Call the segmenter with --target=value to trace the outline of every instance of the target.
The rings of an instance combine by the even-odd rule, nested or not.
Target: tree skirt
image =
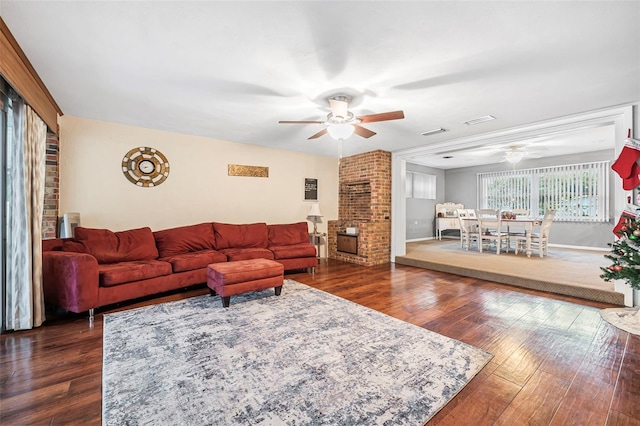
[[[635,335],[640,335],[640,314],[638,314],[639,308],[608,308],[600,311],[600,313],[603,319],[616,327]]]
[[[319,424],[344,425],[422,425],[458,393],[493,356],[488,352],[402,321],[291,280],[285,280],[282,296],[274,296],[273,289],[232,297],[230,308],[222,308],[219,297],[204,296],[105,315],[104,320],[103,385],[103,425],[138,424],[173,424],[187,425],[220,424],[308,425]]]

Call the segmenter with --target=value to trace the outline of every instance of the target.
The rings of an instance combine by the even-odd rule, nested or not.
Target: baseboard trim
[[[411,242],[415,242],[431,240],[435,239],[435,237],[425,237],[423,238],[407,239],[406,241],[407,243]]]
[[[607,248],[598,247],[582,246],[569,245],[555,244],[549,244],[549,247],[565,248],[570,249],[580,250],[599,251],[607,252],[610,250]]]

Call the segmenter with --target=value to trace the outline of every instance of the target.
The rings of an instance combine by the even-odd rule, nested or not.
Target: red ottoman
[[[266,259],[259,258],[246,260],[209,264],[207,270],[207,284],[210,289],[212,295],[216,294],[221,296],[224,308],[229,307],[230,301],[230,296],[252,291],[263,290],[271,287],[275,287],[275,293],[278,297],[282,291],[284,266],[277,262]]]

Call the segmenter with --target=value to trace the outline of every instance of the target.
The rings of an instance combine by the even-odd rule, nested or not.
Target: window
[[[436,176],[417,172],[407,172],[406,179],[406,198],[431,199],[436,199]]]
[[[478,204],[480,208],[509,209],[529,209],[532,216],[543,216],[547,209],[556,210],[555,220],[564,221],[592,221],[603,222],[609,220],[609,161],[541,168],[478,174]]]

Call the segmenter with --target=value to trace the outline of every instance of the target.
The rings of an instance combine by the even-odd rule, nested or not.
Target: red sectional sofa
[[[43,241],[43,282],[45,302],[76,313],[89,311],[92,316],[94,309],[111,304],[207,282],[207,265],[214,263],[261,258],[273,260],[283,264],[285,270],[315,268],[317,261],[315,246],[310,245],[307,222],[270,225],[264,223],[242,224],[229,224],[213,222],[174,228],[152,232],[150,228],[141,228],[118,232],[108,230],[76,227],[74,239],[52,239]]]

